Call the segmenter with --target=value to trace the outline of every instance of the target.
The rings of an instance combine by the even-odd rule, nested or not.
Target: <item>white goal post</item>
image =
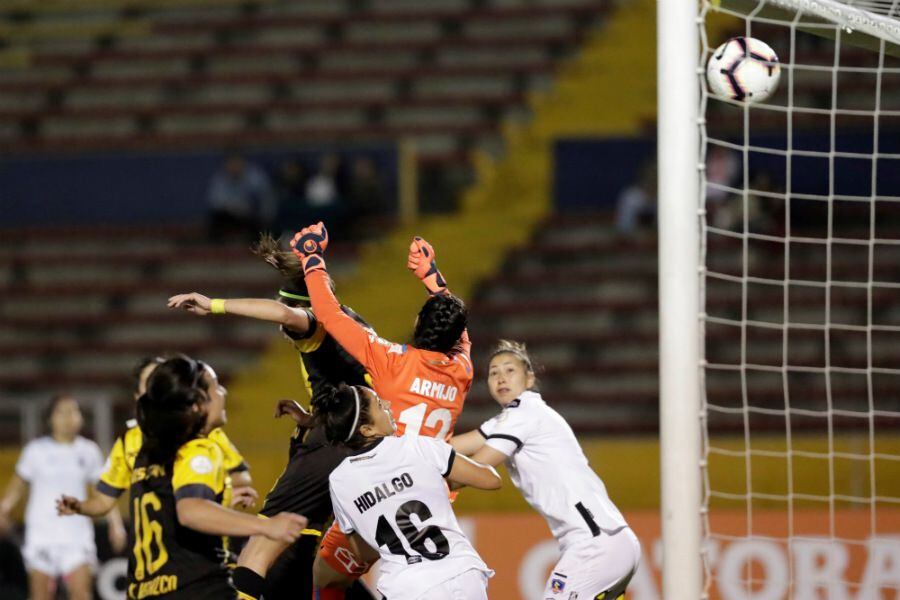
[[[900,520],[895,533],[881,521],[883,505],[900,516],[900,487],[883,475],[900,473],[900,442],[886,450],[877,437],[900,427],[900,397],[881,404],[881,396],[900,388],[900,361],[885,365],[876,338],[900,341],[900,283],[880,275],[877,254],[886,248],[900,273],[900,175],[900,143],[885,143],[886,132],[900,129],[900,0],[657,0],[658,177],[662,599],[741,598],[745,600],[790,597],[879,598],[882,584],[900,597]],[[776,48],[783,68],[778,97],[755,106],[711,98],[704,80],[708,54],[728,38],[708,39],[707,15],[721,12],[740,24],[737,36],[780,31],[788,41]],[[710,512],[727,503],[744,507],[748,538],[769,549],[784,545],[784,589],[769,585],[749,559],[738,568],[732,597],[715,588],[713,566],[721,549],[741,534],[711,534]],[[721,150],[740,157],[736,181],[712,181],[707,170],[708,152]],[[710,476],[710,462],[729,459],[743,478],[744,488],[716,487]],[[735,358],[722,359],[723,352],[706,354],[711,329],[731,329]],[[784,533],[759,533],[753,521],[772,507],[783,507]],[[866,576],[828,573],[827,567],[859,562],[857,551],[880,557],[883,564],[851,567]],[[757,445],[756,418],[783,429],[783,443]],[[820,535],[793,519],[811,506],[821,506],[825,533]],[[753,171],[768,161],[785,165],[770,188],[752,181]],[[860,235],[845,232],[842,211],[849,206],[866,214]],[[846,123],[869,123],[868,141],[845,147]],[[841,517],[855,511],[867,525],[860,539],[845,534]],[[808,236],[796,222],[820,209],[825,233]],[[785,487],[760,485],[765,463],[785,470]],[[806,296],[821,294],[822,322],[801,317]],[[858,323],[841,320],[841,294],[856,295]],[[853,161],[869,166],[865,181],[848,182],[840,171]],[[711,429],[732,424],[736,444],[711,442]],[[719,298],[708,300],[723,290],[733,291],[732,315],[716,314]],[[724,245],[735,251],[735,272],[710,257]],[[816,462],[821,488],[807,487],[799,471]],[[783,380],[782,397],[765,396],[754,384]],[[757,270],[755,244],[770,246],[768,271]],[[765,218],[786,221],[786,231],[755,230]],[[852,492],[840,488],[843,471],[861,472]],[[733,134],[714,130],[727,110],[738,129]],[[857,255],[860,275],[840,272],[841,260]],[[898,535],[895,549],[878,554],[879,536]],[[885,233],[875,217],[888,204],[893,228]],[[810,172],[822,169],[822,190],[805,189]],[[806,145],[804,126],[819,129],[821,146]],[[802,262],[804,252],[821,257],[821,274]],[[814,355],[822,344],[823,364],[799,360],[800,350]],[[884,302],[898,306],[896,322],[878,313]],[[804,405],[803,392],[821,396],[822,408]],[[830,65],[807,57],[817,51],[834,58]],[[810,430],[821,437],[821,446],[801,441]],[[863,65],[854,62],[859,47],[873,57]],[[717,387],[722,375],[738,381],[735,388]],[[856,394],[862,409],[844,403],[843,394]],[[708,192],[721,192],[721,204],[710,206]],[[722,399],[722,390],[736,390],[733,405]],[[853,345],[863,345],[862,362],[854,362]],[[756,313],[757,302],[782,320]],[[777,358],[755,351],[767,343]],[[802,570],[814,580],[797,582],[795,574]],[[759,212],[782,210],[777,219]],[[808,80],[820,86],[812,91],[803,87]],[[798,380],[809,388],[797,393]],[[892,378],[886,387],[879,378]]]
[[[657,0],[658,162],[659,281],[660,381],[661,521],[663,545],[662,598],[692,599],[701,597],[702,583],[700,556],[701,540],[701,489],[700,360],[699,207],[700,173],[698,169],[700,152],[698,118],[700,91],[697,71],[699,51],[697,3],[690,0]]]

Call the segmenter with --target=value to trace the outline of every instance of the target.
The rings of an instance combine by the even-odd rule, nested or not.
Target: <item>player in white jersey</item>
[[[67,518],[57,516],[54,499],[63,494],[85,499],[88,488],[98,481],[103,465],[103,457],[97,444],[79,435],[84,420],[77,401],[68,395],[54,397],[49,410],[50,435],[33,440],[25,446],[15,468],[15,472],[0,503],[0,518],[6,519],[24,492],[28,489],[28,501],[25,516],[25,539],[23,554],[29,574],[31,600],[46,600],[55,596],[54,583],[59,576],[65,578],[69,599],[84,600],[91,598],[92,571],[97,562],[93,524],[89,517]]]
[[[493,469],[457,455],[450,445],[442,440],[424,436],[395,436],[396,425],[390,411],[390,403],[381,399],[368,387],[341,385],[330,398],[325,399],[320,414],[329,440],[354,450],[330,475],[330,489],[335,519],[357,556],[369,561],[382,558],[377,589],[387,600],[487,600],[487,579],[493,575],[460,529],[448,497],[446,479],[454,489],[466,485],[481,489],[498,489],[501,480]]]
[[[500,414],[484,423],[479,429],[453,438],[451,443],[457,451],[485,464],[496,465],[505,462],[513,482],[530,505],[543,515],[559,544],[561,556],[548,579],[542,597],[551,600],[616,600],[622,597],[640,559],[639,542],[620,512],[610,499],[604,484],[590,466],[570,426],[559,413],[547,405],[535,389],[536,380],[533,367],[524,345],[502,340],[490,357],[488,385],[491,395],[503,408]]]

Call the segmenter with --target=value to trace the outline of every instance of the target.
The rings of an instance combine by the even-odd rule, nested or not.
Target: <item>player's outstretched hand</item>
[[[295,234],[290,244],[294,254],[300,258],[305,275],[314,270],[325,270],[323,256],[329,241],[327,230],[321,221],[304,229]]]
[[[294,542],[301,534],[302,530],[306,528],[308,521],[306,517],[294,513],[282,512],[265,521],[264,528],[264,535],[272,540],[290,543]]]
[[[199,293],[194,292],[192,293],[180,294],[170,297],[167,304],[168,308],[175,309],[180,308],[197,315],[204,316],[211,313],[211,299]]]
[[[419,236],[414,236],[409,248],[407,267],[420,279],[432,295],[445,293],[447,289],[446,282],[437,267],[435,253],[432,245]]]
[[[231,508],[243,509],[251,507],[255,505],[258,499],[258,493],[252,486],[240,486],[234,488],[230,504]]]
[[[297,426],[304,428],[309,428],[313,426],[313,416],[296,401],[292,399],[281,399],[277,401],[274,415],[275,419],[284,416],[290,416]]]
[[[61,495],[56,501],[56,507],[58,515],[64,516],[67,515],[76,515],[80,514],[81,508],[81,501],[73,497],[65,495]]]

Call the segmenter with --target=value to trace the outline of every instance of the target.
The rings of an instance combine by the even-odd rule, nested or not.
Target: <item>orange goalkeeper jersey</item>
[[[404,344],[393,343],[377,336],[373,330],[364,327],[342,311],[329,286],[327,272],[319,270],[307,275],[306,280],[314,313],[330,335],[348,352],[365,367],[372,379],[374,389],[379,396],[391,402],[391,410],[398,425],[398,436],[407,433],[449,439],[473,380],[473,372],[470,355],[471,345],[467,333],[463,333],[459,345],[449,354],[418,349]]]

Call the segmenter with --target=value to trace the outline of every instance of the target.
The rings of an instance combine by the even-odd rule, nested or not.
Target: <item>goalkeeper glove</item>
[[[421,280],[431,295],[444,294],[447,290],[446,282],[437,267],[433,248],[427,241],[417,235],[410,243],[407,267]]]
[[[290,244],[295,255],[300,259],[305,276],[314,270],[325,270],[325,265],[323,255],[329,241],[327,230],[321,221],[316,224],[307,227],[296,233]]]

